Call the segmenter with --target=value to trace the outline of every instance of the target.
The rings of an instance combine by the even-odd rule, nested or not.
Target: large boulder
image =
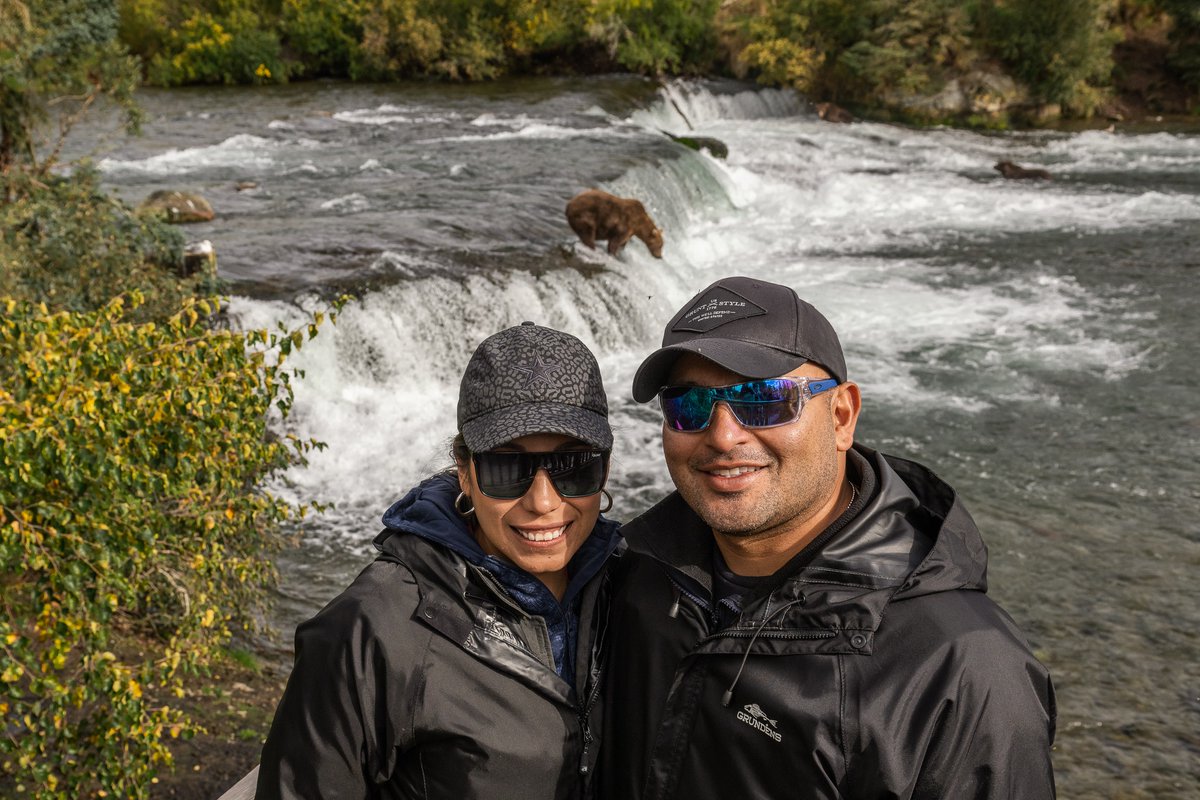
[[[142,204],[140,208],[161,214],[167,222],[180,224],[212,221],[216,215],[208,201],[198,194],[174,190],[161,190],[151,193]]]
[[[886,98],[889,104],[919,115],[936,118],[975,116],[979,115],[997,117],[1012,109],[1026,106],[1029,102],[1026,91],[1009,75],[989,69],[975,69],[962,76],[951,79],[937,92],[931,95],[913,95],[895,91]]]

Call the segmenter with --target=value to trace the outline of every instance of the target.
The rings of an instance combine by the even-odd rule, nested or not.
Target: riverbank
[[[186,697],[165,699],[168,704],[185,712],[203,731],[187,739],[181,737],[167,741],[175,765],[161,770],[151,786],[150,800],[215,800],[256,765],[287,677],[286,669],[246,651],[234,649],[210,675],[189,680]]]

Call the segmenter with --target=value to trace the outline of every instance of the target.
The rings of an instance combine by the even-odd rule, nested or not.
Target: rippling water
[[[718,276],[740,272],[790,284],[828,314],[842,335],[850,370],[865,392],[860,441],[932,465],[961,491],[991,546],[991,591],[1016,618],[1053,674],[1059,693],[1059,733],[1055,756],[1062,798],[1200,797],[1200,530],[1197,276],[1200,265],[1200,136],[1194,132],[986,134],[819,121],[801,97],[726,84],[656,84],[624,79],[521,81],[480,86],[303,84],[277,88],[146,92],[141,99],[151,116],[145,137],[110,143],[87,131],[74,146],[93,146],[108,183],[132,201],[158,188],[196,189],[208,196],[220,216],[188,234],[213,240],[233,290],[233,313],[248,326],[292,318],[337,291],[353,290],[360,298],[297,359],[307,372],[289,425],[331,445],[278,491],[337,503],[336,509],[302,529],[302,545],[281,560],[284,578],[277,622],[285,629],[327,601],[366,562],[381,511],[419,477],[446,463],[459,375],[476,342],[498,329],[528,319],[574,332],[601,355],[619,440],[613,467],[618,516],[629,518],[669,489],[654,412],[628,397],[632,373],[678,304]],[[666,233],[665,259],[656,262],[636,240],[616,259],[583,250],[564,222],[565,200],[589,185],[641,199]],[[727,142],[724,163],[674,144],[660,131],[689,132]],[[990,167],[1000,159],[1048,168],[1051,183],[1003,181]],[[238,193],[233,183],[248,180],[259,187]]]

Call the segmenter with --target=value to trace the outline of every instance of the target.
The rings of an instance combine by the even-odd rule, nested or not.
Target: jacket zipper
[[[586,775],[590,772],[589,759],[590,747],[594,740],[590,727],[589,717],[592,709],[599,695],[603,668],[600,668],[590,691],[582,707],[577,709],[577,714],[580,723],[583,740],[583,745],[581,753],[579,770],[581,775]]]
[[[764,630],[760,636],[775,639],[793,639],[797,640],[834,638],[837,634],[833,631],[825,630],[821,631],[803,632],[770,631]],[[705,600],[683,587],[673,576],[669,576],[672,584],[680,596],[686,597],[711,616],[714,608]],[[748,638],[754,636],[754,630],[738,629],[727,629],[705,635],[698,645],[723,637],[738,638]],[[678,611],[678,596],[670,609],[669,616],[674,618]]]
[[[590,747],[594,740],[590,727],[590,713],[599,697],[602,684],[605,664],[599,653],[605,646],[604,640],[608,631],[607,614],[600,621],[600,626],[594,634],[593,652],[588,656],[596,666],[595,674],[590,668],[587,675],[591,680],[591,686],[584,701],[577,710],[583,741],[579,771],[581,775],[586,776],[590,773],[589,759]],[[602,593],[608,589],[609,576],[607,574],[601,579],[605,582],[597,590]],[[598,616],[594,606],[593,617]],[[595,602],[599,604],[600,600],[598,595]],[[579,657],[577,644],[576,658]]]
[[[759,638],[807,640],[811,639],[824,639],[836,637],[836,632],[828,630],[800,632],[791,632],[783,630],[764,630],[759,634]],[[700,642],[703,643],[723,637],[734,638],[754,638],[754,632],[746,629],[729,630],[727,629],[708,636]]]

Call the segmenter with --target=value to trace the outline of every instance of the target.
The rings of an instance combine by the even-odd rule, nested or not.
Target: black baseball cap
[[[612,450],[613,438],[608,419],[608,405],[597,360],[584,343],[570,334],[526,322],[489,336],[475,349],[461,381],[457,413],[458,426],[471,452],[483,452],[523,436],[541,433],[558,433],[573,437],[602,450]]]
[[[783,375],[808,362],[818,364],[840,383],[846,380],[847,370],[840,342],[831,324],[815,307],[800,298],[790,287],[745,277],[728,277],[717,281],[689,300],[666,326],[661,347],[642,362],[634,378],[633,395],[638,402],[649,402],[666,385],[675,362],[683,353],[694,353],[740,375],[750,378],[769,378]]]

